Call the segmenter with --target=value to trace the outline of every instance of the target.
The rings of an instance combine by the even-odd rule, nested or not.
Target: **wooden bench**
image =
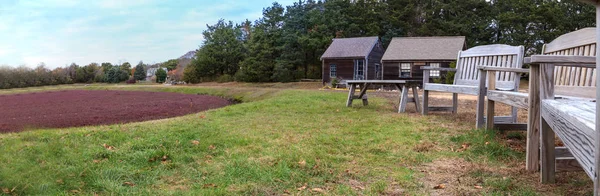
[[[568,98],[555,98],[556,93],[574,92],[578,97],[599,97],[596,82],[599,76],[595,73],[600,60],[598,56],[583,56],[580,52],[573,55],[565,55],[559,52],[558,56],[550,56],[546,55],[532,56],[529,60],[539,71],[539,76],[540,122],[540,133],[541,159],[540,166],[542,183],[555,183],[555,161],[557,157],[555,149],[555,134],[558,136],[568,150],[581,166],[586,173],[594,182],[594,195],[600,195],[599,171],[600,167],[600,134],[597,123],[599,116],[595,113],[600,106],[597,102],[588,99]],[[579,77],[588,77],[591,70],[591,78],[580,83],[574,82],[576,78],[574,79],[559,77],[566,72],[580,72]],[[596,49],[590,54],[596,54],[598,47],[595,43],[600,39],[598,30],[596,28],[593,43],[588,47]],[[563,89],[559,87],[565,83],[575,85],[569,89]],[[570,44],[565,41],[565,45]],[[577,46],[572,49],[577,50]],[[600,14],[596,15],[600,18]]]
[[[495,123],[492,121],[487,121],[487,129],[512,130],[527,130],[527,154],[526,169],[529,171],[539,171],[539,123],[540,115],[539,84],[539,65],[533,65],[528,69],[501,68],[480,66],[479,69],[488,73],[489,79],[496,77],[503,72],[526,73],[530,73],[529,93],[500,91],[496,90],[488,90],[487,95],[487,101],[488,107],[487,114],[487,118],[493,118],[495,103],[497,102],[509,105],[518,108],[528,110],[528,124],[509,124]],[[561,66],[555,68],[553,80],[554,90],[560,99],[574,99],[577,97],[581,99],[595,99],[595,88],[596,84],[595,75],[596,73],[594,68],[571,67]],[[586,28],[574,32],[568,33],[557,38],[544,46],[542,52],[546,56],[535,56],[526,59],[538,62],[544,58],[552,58],[559,60],[560,55],[595,56],[596,52],[595,43],[596,39],[595,28]],[[557,159],[556,165],[558,170],[567,170],[577,165],[570,153],[560,153],[562,156]],[[565,62],[569,58],[563,58]]]
[[[497,45],[488,45],[475,47],[464,51],[459,52],[456,69],[446,68],[423,67],[424,72],[423,87],[424,91],[423,100],[423,115],[427,115],[429,111],[450,111],[457,114],[458,94],[466,94],[478,96],[477,107],[477,117],[476,128],[482,128],[484,124],[484,103],[487,92],[486,85],[486,75],[481,73],[478,69],[478,66],[513,68],[521,68],[523,64],[524,46],[514,46],[495,44]],[[494,82],[495,86],[494,90],[512,91],[517,92],[519,87],[520,75],[513,73],[500,73]],[[453,103],[451,107],[429,107],[429,91],[445,92],[453,93]],[[454,80],[454,84],[439,84],[429,83],[429,74],[430,70],[452,71],[456,71]],[[493,118],[499,122],[515,123],[517,116],[517,108],[513,108],[511,116]]]

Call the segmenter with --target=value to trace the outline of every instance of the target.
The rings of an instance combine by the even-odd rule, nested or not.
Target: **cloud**
[[[150,0],[101,0],[97,2],[100,7],[103,8],[108,9],[112,9],[129,8],[134,6],[145,5],[151,4],[154,1]]]
[[[261,16],[263,7],[270,6],[273,0],[238,1],[234,0],[213,1],[209,0],[182,0],[174,1],[152,0],[106,0],[90,1],[68,0],[0,0],[0,58],[0,64],[18,65],[25,64],[32,67],[43,61],[51,68],[67,65],[73,62],[84,65],[94,62],[106,62],[117,63],[125,61],[136,63],[141,60],[148,63],[159,62],[178,57],[191,50],[197,49],[204,39],[202,34],[207,24],[212,25],[222,18],[228,21],[242,22],[246,19],[253,21]],[[285,0],[290,2],[281,5],[290,5],[294,0]]]

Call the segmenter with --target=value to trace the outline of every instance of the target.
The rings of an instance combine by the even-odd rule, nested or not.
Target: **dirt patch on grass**
[[[428,191],[430,195],[479,195],[487,193],[526,192],[534,192],[543,195],[584,195],[589,194],[592,189],[591,181],[581,172],[567,172],[557,173],[557,184],[541,184],[539,181],[539,173],[535,172],[527,172],[521,163],[511,163],[501,166],[484,163],[477,163],[471,162],[458,158],[442,158],[415,168],[413,168],[423,174],[419,181],[423,183],[424,188]]]
[[[30,128],[60,128],[82,126],[136,122],[174,117],[226,106],[233,103],[225,99],[213,96],[157,92],[131,91],[96,91],[72,90],[70,91],[63,91],[6,95],[0,95],[0,102],[3,106],[0,115],[0,132],[15,132]]]

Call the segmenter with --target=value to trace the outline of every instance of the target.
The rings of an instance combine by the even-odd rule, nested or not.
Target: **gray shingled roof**
[[[409,37],[393,38],[382,59],[384,61],[413,60],[456,60],[459,51],[464,49],[465,45],[465,36],[455,36],[453,37]]]
[[[359,38],[345,38],[333,39],[332,43],[322,56],[321,59],[334,58],[344,58],[361,57],[365,57],[369,55],[374,46],[378,43],[379,39],[378,37],[361,37]]]

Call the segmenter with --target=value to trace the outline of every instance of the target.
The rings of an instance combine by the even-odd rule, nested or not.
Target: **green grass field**
[[[425,182],[424,166],[441,159],[458,159],[484,167],[464,174],[471,179],[482,179],[468,185],[475,194],[508,195],[535,195],[537,185],[525,183],[517,176],[509,177],[484,168],[507,167],[514,163],[524,164],[523,153],[510,149],[495,132],[449,128],[441,125],[454,124],[453,119],[438,115],[423,117],[419,115],[396,114],[389,101],[375,97],[369,106],[345,107],[346,93],[329,91],[247,87],[193,87],[117,86],[92,85],[88,86],[64,86],[0,91],[3,94],[62,89],[115,90],[144,90],[216,95],[239,100],[245,103],[176,118],[130,124],[59,129],[37,130],[0,135],[0,194],[15,195],[69,195],[73,194],[98,195],[277,195],[287,194],[366,195],[392,194],[424,195],[437,190]],[[551,188],[559,194],[571,187]],[[578,186],[589,186],[585,180]]]

